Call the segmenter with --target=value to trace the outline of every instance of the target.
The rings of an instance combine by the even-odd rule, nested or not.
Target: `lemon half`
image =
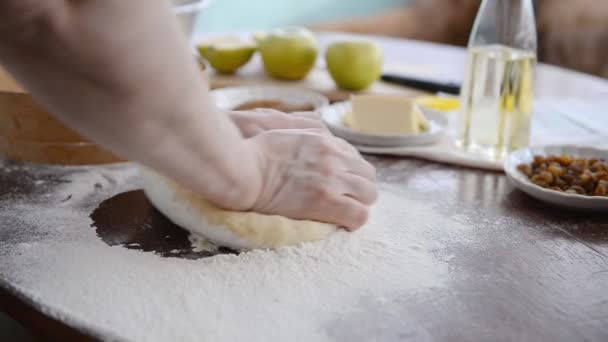
[[[200,55],[208,61],[211,66],[220,73],[231,74],[249,62],[257,48],[256,44],[252,42],[244,40],[238,37],[231,36],[227,37],[220,37],[215,39],[200,43],[197,47]]]
[[[421,106],[430,108],[439,111],[453,111],[459,109],[460,103],[457,98],[446,97],[430,96],[423,96],[416,99],[416,103]]]

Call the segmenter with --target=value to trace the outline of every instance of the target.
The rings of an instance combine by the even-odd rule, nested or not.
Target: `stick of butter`
[[[365,133],[390,135],[411,134],[416,134],[429,129],[429,123],[424,117],[420,109],[414,100],[403,96],[389,95],[355,95],[351,97],[352,108],[352,112],[347,114],[345,122],[350,128]]]

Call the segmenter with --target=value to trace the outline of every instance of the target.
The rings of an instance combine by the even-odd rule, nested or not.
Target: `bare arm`
[[[121,0],[87,1],[26,1],[6,1],[0,6],[1,26],[0,60],[37,99],[68,124],[90,138],[129,159],[141,162],[172,175],[196,189],[215,202],[227,207],[245,210],[239,202],[248,186],[253,186],[260,176],[246,172],[256,170],[239,167],[244,161],[254,165],[255,154],[248,152],[248,146],[232,122],[216,110],[208,95],[207,86],[197,70],[177,24],[170,14],[167,1]],[[226,145],[231,146],[230,153],[224,153]],[[192,170],[205,170],[195,174]]]
[[[338,224],[351,229],[360,227],[366,220],[369,206],[376,198],[375,170],[348,144],[327,134],[324,129],[306,129],[273,130],[279,128],[297,128],[303,125],[286,120],[284,124],[262,124],[272,130],[252,129],[258,134],[245,139],[228,116],[217,109],[211,99],[206,82],[202,77],[166,1],[128,0],[5,0],[0,3],[0,61],[35,98],[63,121],[92,140],[131,160],[139,162],[158,170],[200,193],[212,202],[228,209],[249,210],[301,219],[310,219]],[[238,121],[244,122],[249,119],[241,116]]]

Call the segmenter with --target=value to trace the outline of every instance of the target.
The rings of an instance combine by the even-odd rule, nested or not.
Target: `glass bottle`
[[[461,108],[457,139],[459,146],[468,151],[479,155],[487,159],[500,160],[511,150],[527,146],[529,141],[537,47],[536,28],[532,0],[483,0],[479,9],[468,44],[468,62],[461,94]]]

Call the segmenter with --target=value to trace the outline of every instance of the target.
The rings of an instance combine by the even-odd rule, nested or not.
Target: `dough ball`
[[[203,236],[215,244],[236,249],[269,249],[306,242],[319,241],[337,230],[336,225],[306,220],[295,220],[276,215],[266,215],[253,212],[238,212],[221,209],[208,202],[201,196],[148,168],[140,166],[139,171],[143,181],[144,192],[153,205],[162,213],[176,224],[195,234]]]

